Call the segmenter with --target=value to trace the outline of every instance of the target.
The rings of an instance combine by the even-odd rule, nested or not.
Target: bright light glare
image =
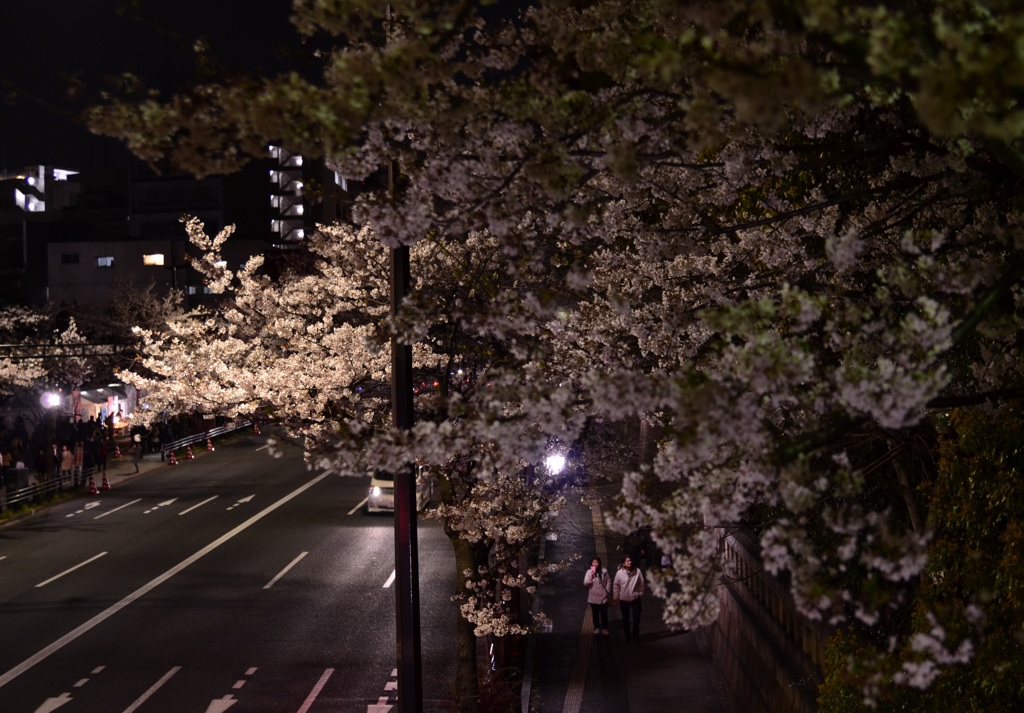
[[[557,475],[564,470],[566,463],[566,459],[564,455],[558,454],[552,454],[546,458],[545,463],[548,470],[552,475]]]
[[[56,393],[52,392],[45,392],[42,397],[42,404],[47,408],[56,406],[60,404],[60,395]]]

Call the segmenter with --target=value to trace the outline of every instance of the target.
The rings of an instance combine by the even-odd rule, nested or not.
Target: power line
[[[130,343],[110,344],[103,344],[81,343],[72,344],[56,343],[25,343],[23,344],[0,344],[0,359],[15,360],[51,360],[73,358],[85,358],[103,356],[115,356],[121,353],[124,349],[134,347]]]

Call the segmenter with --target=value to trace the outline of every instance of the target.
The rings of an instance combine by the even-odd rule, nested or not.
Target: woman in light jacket
[[[639,568],[634,567],[631,557],[627,555],[624,559],[614,578],[613,587],[614,602],[619,606],[623,621],[626,642],[631,641],[631,636],[639,636],[640,617],[642,606],[641,599],[645,586],[644,578]]]
[[[600,558],[594,557],[591,564],[585,575],[583,583],[588,589],[588,596],[587,600],[591,607],[594,631],[595,634],[609,634],[608,625],[608,606],[611,584],[611,580],[608,570],[602,567]]]

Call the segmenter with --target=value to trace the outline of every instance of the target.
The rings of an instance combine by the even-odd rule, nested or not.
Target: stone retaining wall
[[[720,612],[717,622],[707,629],[708,639],[715,663],[722,674],[737,710],[747,713],[816,713],[816,700],[829,630],[825,626],[805,619],[796,611],[789,593],[775,578],[763,571],[752,543],[739,536],[727,536],[722,545],[727,570],[734,576],[720,590]]]

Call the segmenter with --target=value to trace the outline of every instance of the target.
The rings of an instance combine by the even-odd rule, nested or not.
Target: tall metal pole
[[[398,672],[398,713],[422,713],[421,641],[420,634],[416,516],[416,474],[412,463],[401,464],[394,474],[394,507],[396,586],[396,621]],[[412,347],[393,337],[391,341],[392,359],[392,397],[393,423],[396,428],[407,430],[413,427]],[[391,315],[397,315],[402,301],[410,290],[410,262],[408,245],[391,249],[390,260],[391,288]],[[393,184],[392,167],[389,167],[389,189]]]

